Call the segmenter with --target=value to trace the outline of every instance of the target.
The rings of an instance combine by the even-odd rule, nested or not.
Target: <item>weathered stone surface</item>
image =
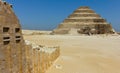
[[[25,47],[26,51],[25,50],[26,54],[26,67],[25,68],[26,72],[24,73],[34,73],[32,72],[37,73],[44,73],[47,71],[45,70],[49,70],[48,69],[58,57],[60,54],[60,48],[58,47],[42,47],[42,48],[38,46],[35,47],[35,45],[31,43],[27,44],[26,45],[26,49]],[[32,45],[34,45],[34,49],[33,46]]]
[[[3,61],[0,64],[2,64],[2,66],[0,66],[0,73],[23,73],[21,72],[22,70],[22,49],[24,49],[24,42],[21,31],[21,27],[19,23],[19,21],[13,11],[11,7],[11,5],[6,2],[4,2],[0,1],[0,54],[1,58],[0,61]],[[17,31],[15,30],[18,29]]]
[[[107,23],[107,21],[101,17],[101,16],[97,14],[92,10],[88,7],[84,6],[82,7],[81,7],[76,10],[69,16],[68,17],[68,18],[63,21],[55,30],[53,30],[52,34],[75,34],[73,35],[78,34],[89,34],[87,33],[96,34],[103,34],[110,33],[110,34],[114,33],[114,31],[111,25],[112,24]],[[76,28],[76,33],[75,31]],[[93,31],[94,28],[94,33]]]
[[[13,11],[11,7],[12,7],[11,5],[5,2],[3,2],[0,0],[0,73],[45,73],[45,72],[52,64],[57,58],[60,54],[60,52],[59,47],[43,47],[33,44],[28,41],[27,40],[25,44],[25,42],[22,35],[21,31],[21,27],[19,23],[19,21]]]

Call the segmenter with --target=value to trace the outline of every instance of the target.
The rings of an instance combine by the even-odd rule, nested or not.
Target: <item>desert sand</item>
[[[56,60],[54,64],[46,73],[120,73],[120,36],[118,35],[112,36],[114,35],[109,35],[89,36],[81,36],[63,35],[37,35],[39,34],[33,35],[28,35],[24,34],[24,39],[27,40],[28,40],[39,45],[52,46],[60,46],[61,53],[60,57]],[[24,33],[29,33],[32,31],[27,31]]]

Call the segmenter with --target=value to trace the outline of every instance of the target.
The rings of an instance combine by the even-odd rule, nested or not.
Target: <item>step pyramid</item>
[[[76,10],[69,16],[68,17],[68,18],[63,21],[57,28],[58,29],[53,30],[53,34],[67,34],[71,33],[69,34],[75,34],[70,32],[71,31],[73,30],[74,31],[76,30],[77,33],[80,34],[85,34],[89,33],[96,34],[101,34],[110,33],[114,33],[113,29],[111,25],[112,24],[106,23],[108,22],[104,19],[98,14],[93,11],[93,10],[86,6],[83,6],[81,7]]]

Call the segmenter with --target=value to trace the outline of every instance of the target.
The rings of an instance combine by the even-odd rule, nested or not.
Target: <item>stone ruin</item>
[[[25,57],[23,56],[24,61],[23,64],[24,64],[23,67],[24,68],[22,73],[44,73],[48,70],[51,65],[53,65],[53,62],[59,57],[60,53],[60,48],[58,47],[46,47],[39,45],[33,44],[35,43],[31,43],[28,41],[24,41],[26,42],[25,51],[24,53]]]
[[[12,9],[12,5],[11,5],[6,2],[4,2],[0,0],[0,73],[45,73],[46,71],[53,63],[58,57],[60,54],[60,52],[59,47],[50,47],[38,46],[31,43],[27,41],[25,42],[22,35],[20,23],[17,17],[14,13]]]
[[[112,28],[111,24],[107,23],[107,21],[101,17],[101,16],[97,14],[92,10],[88,7],[87,6],[83,6],[81,7],[76,10],[69,16],[68,17],[68,18],[63,21],[55,30],[53,30],[52,34],[111,34],[115,33],[114,29]]]

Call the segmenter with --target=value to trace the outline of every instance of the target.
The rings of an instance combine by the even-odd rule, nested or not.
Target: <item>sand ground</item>
[[[79,36],[59,35],[24,35],[24,39],[28,40],[35,43],[39,45],[54,46],[58,46],[58,44],[61,48],[61,54],[59,58],[57,59],[55,63],[46,73],[120,73],[120,36]]]

